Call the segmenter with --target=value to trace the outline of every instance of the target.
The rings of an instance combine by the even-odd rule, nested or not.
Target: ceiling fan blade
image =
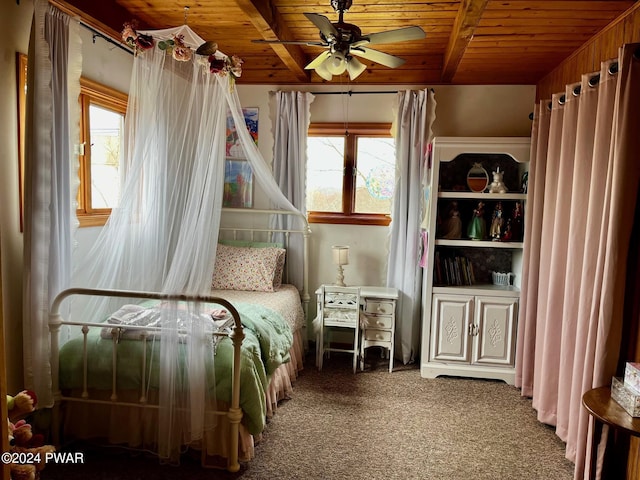
[[[324,37],[328,38],[332,36],[336,37],[340,35],[334,26],[328,18],[322,15],[314,13],[303,13],[320,31]]]
[[[422,39],[426,37],[425,32],[419,26],[413,26],[393,30],[365,35],[362,36],[362,41],[371,44],[384,44]],[[356,46],[361,42],[356,42]]]
[[[356,78],[366,70],[366,66],[355,57],[351,56],[347,62],[346,69],[348,73],[351,80],[353,80]]]
[[[350,50],[350,53],[374,62],[381,64],[390,68],[395,68],[405,64],[405,59],[375,50],[360,46],[355,48],[353,46]]]
[[[311,46],[320,46],[325,47],[329,46],[327,42],[311,41],[296,41],[276,40],[272,40],[254,39],[251,43],[270,44],[291,44]]]
[[[305,65],[305,69],[315,69],[320,65],[327,59],[328,59],[330,55],[331,55],[329,50],[323,52],[319,55],[306,66]]]

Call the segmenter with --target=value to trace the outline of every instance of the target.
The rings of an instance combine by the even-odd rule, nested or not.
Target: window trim
[[[307,214],[309,223],[340,224],[363,225],[388,226],[391,221],[391,216],[387,214],[370,214],[354,213],[355,197],[355,183],[354,179],[356,138],[360,136],[371,137],[390,137],[391,123],[348,123],[350,124],[328,122],[330,123],[311,123],[308,130],[308,136],[344,136],[347,131],[353,140],[348,139],[345,143],[345,157],[343,183],[343,199],[342,212],[329,212],[311,211]]]
[[[78,203],[76,213],[80,227],[103,226],[111,215],[111,209],[107,208],[94,209],[90,207],[91,203],[91,149],[87,147],[89,140],[89,106],[92,104],[126,115],[128,95],[89,79],[81,78],[80,83],[81,90],[79,98],[80,106],[80,139],[79,170],[78,168],[79,184],[77,198]]]

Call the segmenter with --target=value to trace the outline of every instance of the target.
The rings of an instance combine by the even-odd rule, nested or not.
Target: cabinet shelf
[[[438,294],[457,294],[480,295],[490,295],[494,297],[519,297],[520,293],[520,289],[513,286],[507,286],[488,284],[477,284],[473,285],[453,286],[434,286],[431,293]]]
[[[485,200],[495,201],[510,200],[526,200],[527,196],[525,193],[479,193],[460,191],[442,191],[437,193],[439,198],[458,199]]]
[[[503,242],[493,241],[454,239],[435,239],[435,246],[463,247],[484,248],[494,248],[517,249],[523,249],[523,242]]]

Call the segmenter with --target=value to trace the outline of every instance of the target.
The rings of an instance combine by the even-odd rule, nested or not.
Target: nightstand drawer
[[[392,328],[393,320],[392,316],[384,315],[377,316],[375,315],[368,315],[364,314],[362,318],[363,318],[363,323],[362,327],[366,329],[382,329],[391,330]]]
[[[364,339],[367,341],[391,342],[392,331],[378,330],[371,329],[363,331]]]
[[[365,306],[364,311],[369,314],[390,315],[394,313],[395,306],[395,302],[386,301],[378,300],[368,300],[368,298],[365,302]]]

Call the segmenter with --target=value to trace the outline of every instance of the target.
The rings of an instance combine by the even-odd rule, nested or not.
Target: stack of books
[[[435,252],[434,265],[434,281],[435,285],[455,286],[467,286],[475,284],[475,279],[471,262],[465,256],[442,256],[439,252]]]
[[[618,378],[614,377],[612,380],[611,397],[624,408],[627,413],[634,417],[640,417],[640,363],[627,362],[625,368],[625,373],[623,378]]]

